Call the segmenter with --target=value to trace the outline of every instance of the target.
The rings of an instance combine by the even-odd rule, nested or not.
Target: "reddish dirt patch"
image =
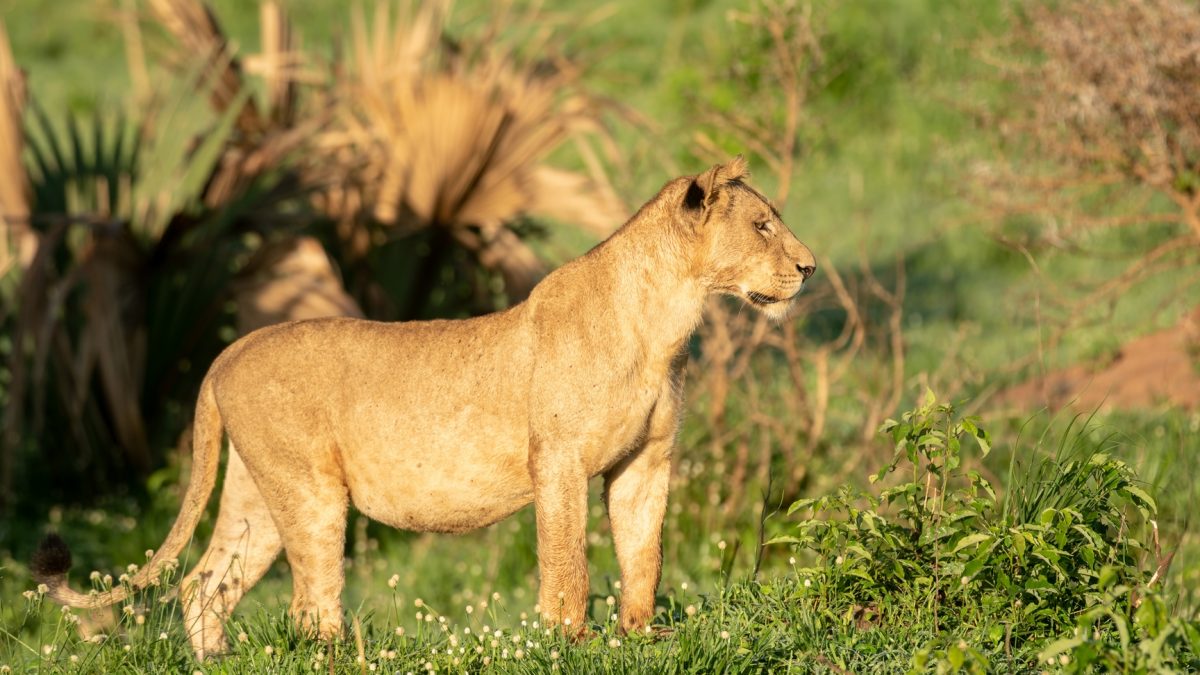
[[[1112,361],[1102,365],[1076,365],[1035,378],[1001,392],[997,399],[1003,405],[1022,408],[1048,407],[1054,409],[1070,406],[1081,411],[1143,409],[1165,405],[1189,409],[1200,409],[1200,365],[1195,351],[1200,341],[1200,311],[1196,311],[1191,317],[1175,327],[1144,336],[1125,344]]]

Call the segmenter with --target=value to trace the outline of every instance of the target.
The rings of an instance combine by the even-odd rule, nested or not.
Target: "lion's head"
[[[760,193],[743,182],[748,174],[745,160],[739,155],[726,164],[717,165],[691,179],[684,192],[682,209],[693,235],[698,238],[701,273],[711,290],[739,297],[774,320],[781,320],[787,316],[804,283],[817,269],[812,251],[796,238],[783,222],[777,209]]]

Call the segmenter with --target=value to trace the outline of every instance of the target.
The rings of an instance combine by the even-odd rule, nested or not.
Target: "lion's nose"
[[[805,281],[806,281],[815,273],[816,269],[816,265],[802,265],[797,263],[796,267],[798,271],[802,276]]]

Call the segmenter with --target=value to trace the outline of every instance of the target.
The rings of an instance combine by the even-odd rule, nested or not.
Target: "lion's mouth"
[[[747,299],[753,304],[759,306],[767,306],[779,303],[786,299],[754,291],[748,291],[746,294]]]

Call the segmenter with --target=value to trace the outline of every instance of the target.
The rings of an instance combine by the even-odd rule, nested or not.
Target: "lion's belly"
[[[528,432],[525,424],[499,424],[495,418],[469,405],[435,423],[413,424],[400,422],[384,427],[372,438],[346,442],[342,449],[348,489],[354,506],[367,516],[398,528],[416,531],[461,532],[492,524],[533,501],[533,489],[527,466]]]

